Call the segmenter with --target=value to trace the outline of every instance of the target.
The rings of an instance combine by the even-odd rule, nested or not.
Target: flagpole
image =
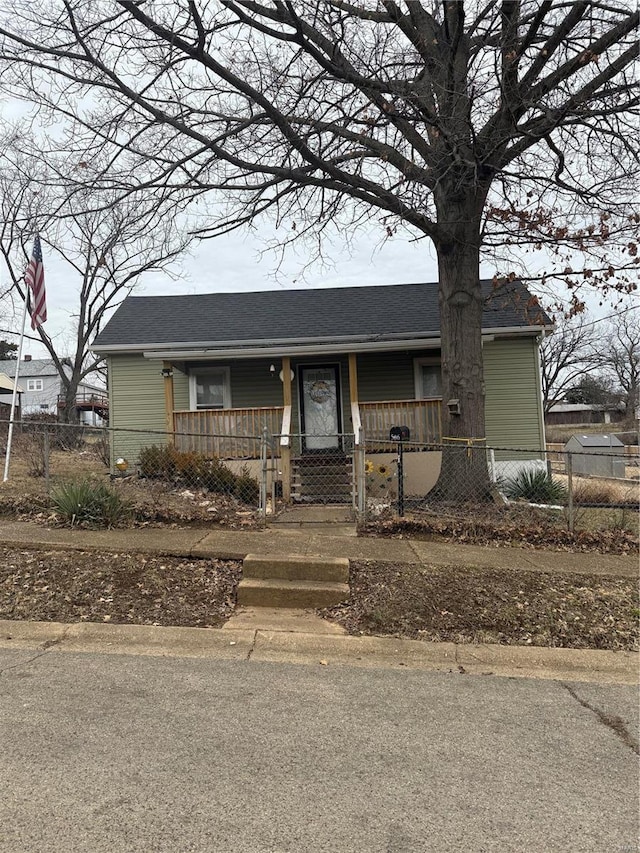
[[[8,481],[9,469],[16,403],[19,374],[22,357],[22,353],[27,313],[28,294],[25,289],[25,296],[22,323],[17,355],[17,363],[14,378],[14,384],[12,396],[5,460],[3,483]]]

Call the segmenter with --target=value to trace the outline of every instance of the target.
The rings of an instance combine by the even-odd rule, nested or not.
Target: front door
[[[340,443],[339,434],[341,430],[338,366],[300,367],[301,430],[305,437],[303,441],[303,449],[309,451],[338,448]]]

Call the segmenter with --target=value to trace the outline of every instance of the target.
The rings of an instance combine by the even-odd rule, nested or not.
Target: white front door
[[[327,367],[300,367],[301,385],[301,399],[302,431],[305,435],[304,448],[308,450],[319,450],[339,447],[340,418],[339,413],[339,390],[337,366]]]

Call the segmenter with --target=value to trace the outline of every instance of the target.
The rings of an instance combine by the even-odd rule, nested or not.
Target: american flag
[[[31,295],[30,314],[31,312],[31,327],[35,330],[45,322],[47,318],[45,285],[44,278],[44,270],[40,240],[39,236],[35,235],[33,250],[25,275],[25,281]]]

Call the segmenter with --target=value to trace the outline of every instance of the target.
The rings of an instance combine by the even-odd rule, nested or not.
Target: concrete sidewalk
[[[0,522],[0,545],[15,547],[88,550],[95,549],[109,552],[158,553],[177,556],[228,559],[243,559],[249,553],[268,555],[288,554],[329,557],[344,557],[353,561],[365,560],[430,565],[471,567],[628,577],[637,577],[640,573],[638,557],[503,547],[490,547],[453,543],[431,542],[408,539],[361,538],[333,535],[329,532],[272,529],[258,530],[239,530],[180,528],[141,528],[118,530],[95,531],[48,528],[29,522]]]

